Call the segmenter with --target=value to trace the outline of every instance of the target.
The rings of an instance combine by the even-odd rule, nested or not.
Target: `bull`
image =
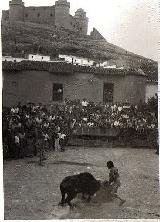
[[[87,201],[90,202],[92,196],[99,190],[101,186],[101,182],[100,181],[95,179],[93,175],[87,172],[85,172],[79,174],[65,177],[62,181],[60,185],[60,189],[62,197],[61,202],[58,204],[62,206],[66,203],[71,207],[73,206],[71,202],[77,195],[79,193],[83,194],[82,195],[82,199],[83,197],[84,199],[86,194],[88,196]],[[66,196],[67,193],[67,198]]]

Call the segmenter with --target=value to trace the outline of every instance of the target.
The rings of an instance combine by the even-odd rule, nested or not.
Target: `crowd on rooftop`
[[[46,106],[41,104],[36,104],[29,102],[23,106],[20,102],[18,105],[9,108],[3,109],[3,145],[6,149],[7,155],[14,158],[23,158],[27,156],[37,155],[42,147],[46,150],[64,151],[64,148],[69,140],[76,131],[83,128],[94,129],[101,128],[106,129],[117,128],[122,131],[131,129],[136,132],[142,132],[158,128],[157,127],[157,117],[154,112],[149,108],[147,104],[131,105],[127,103],[107,104],[95,104],[94,102],[90,102],[85,99],[72,101],[66,99],[63,105],[58,105],[58,104]]]

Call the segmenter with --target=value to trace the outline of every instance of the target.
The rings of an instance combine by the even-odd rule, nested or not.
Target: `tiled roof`
[[[145,75],[145,74],[140,72],[133,69],[119,69],[111,68],[107,69],[94,67],[82,66],[78,65],[74,65],[62,62],[49,62],[29,61],[23,61],[19,62],[3,61],[2,65],[2,69],[5,70],[12,71],[12,70],[16,71],[25,70],[29,70],[48,71],[54,73],[73,73],[77,72],[86,73],[98,74],[117,75],[126,75],[130,74],[139,75]]]

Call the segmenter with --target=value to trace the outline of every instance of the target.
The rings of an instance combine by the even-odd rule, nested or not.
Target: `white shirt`
[[[82,101],[82,106],[86,107],[87,105],[88,107],[88,102],[86,101]]]
[[[59,137],[61,139],[63,139],[67,136],[64,134],[60,134]]]
[[[118,126],[119,124],[118,120],[117,122],[116,120],[114,123],[114,126]]]
[[[122,107],[118,107],[118,111],[122,111]]]
[[[42,123],[42,119],[39,119],[37,116],[36,121],[38,123]]]
[[[15,136],[15,143],[19,144],[20,141],[18,136]]]
[[[94,126],[94,123],[89,122],[89,123],[86,124],[90,127]]]
[[[12,107],[11,112],[16,113],[20,112],[19,111],[19,108],[17,107],[18,108],[13,108]]]
[[[46,142],[49,138],[48,134],[44,134],[44,139]]]

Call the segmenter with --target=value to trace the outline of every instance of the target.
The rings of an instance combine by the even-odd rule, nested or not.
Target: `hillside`
[[[21,55],[31,53],[40,53],[50,55],[52,58],[56,57],[60,53],[65,54],[69,54],[81,56],[93,59],[97,62],[108,60],[111,65],[115,64],[119,67],[123,66],[127,68],[141,68],[145,73],[150,75],[152,79],[157,79],[158,71],[158,64],[154,61],[135,54],[127,51],[106,41],[105,39],[100,36],[89,35],[85,36],[78,33],[72,32],[63,28],[59,29],[52,26],[43,25],[31,23],[24,23],[18,22],[11,24],[7,22],[3,22],[2,27],[2,49],[3,55]]]

